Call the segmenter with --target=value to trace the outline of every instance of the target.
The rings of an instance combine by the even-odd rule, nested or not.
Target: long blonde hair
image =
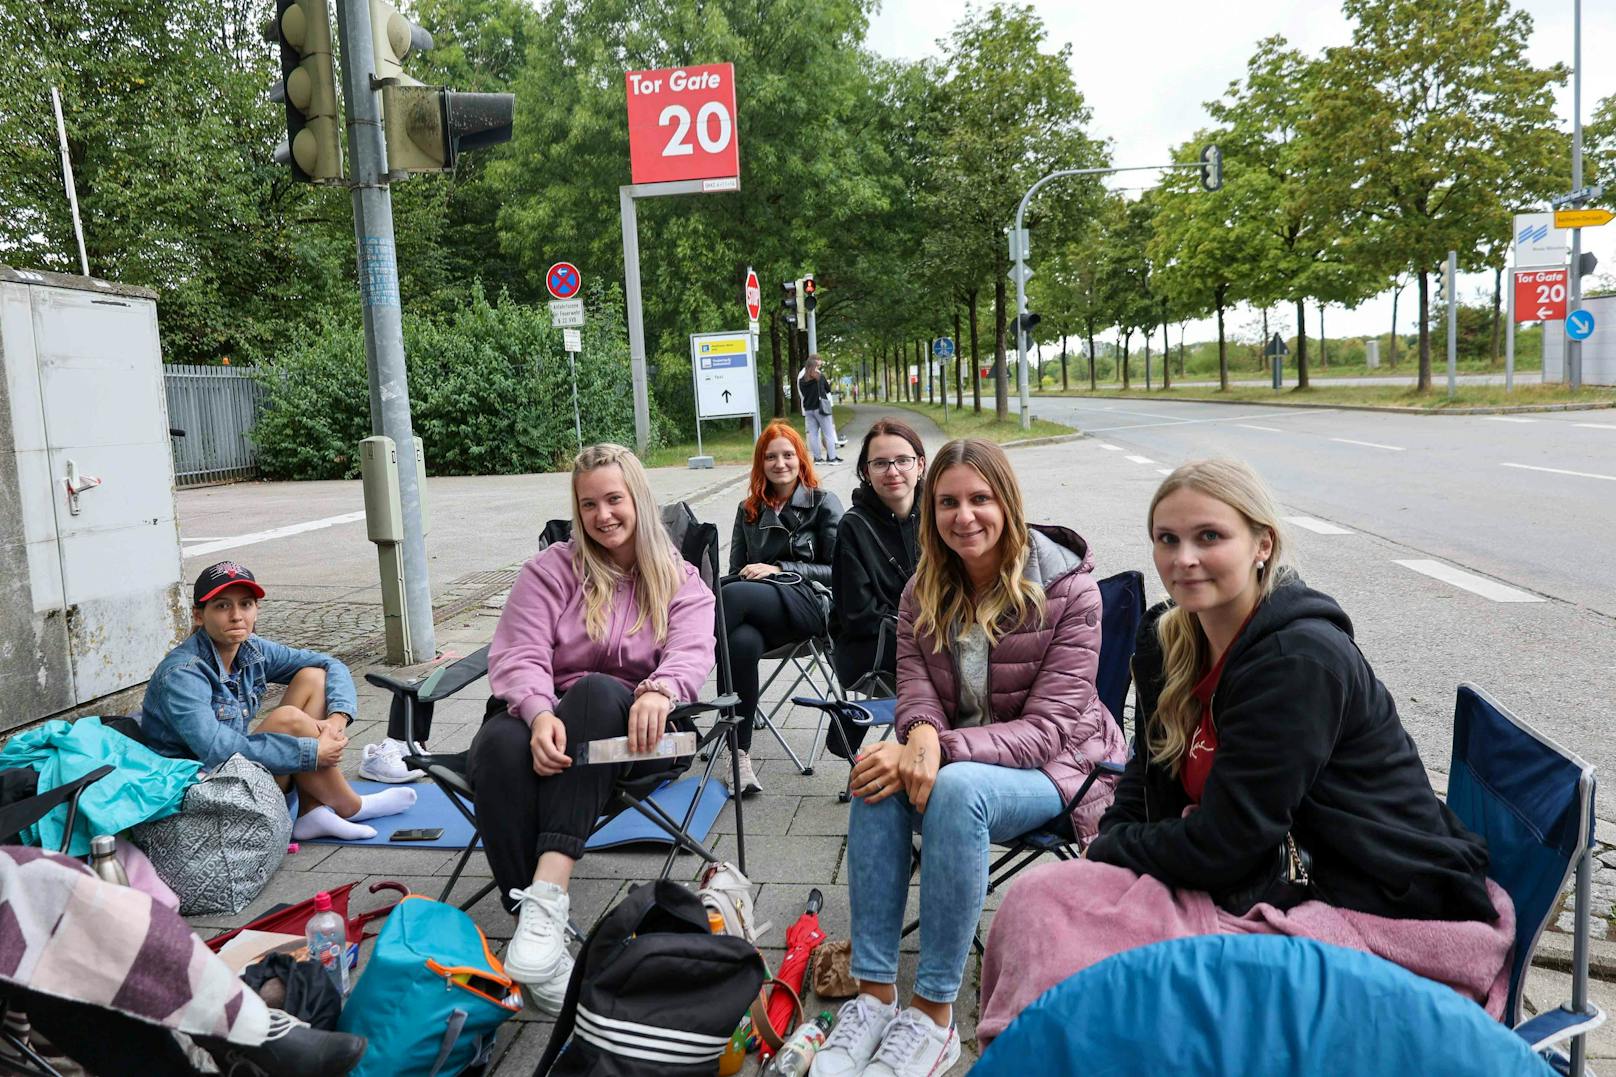
[[[1201,720],[1201,707],[1192,689],[1209,672],[1212,662],[1209,643],[1197,616],[1174,605],[1155,624],[1163,654],[1164,682],[1146,731],[1151,763],[1166,765],[1176,777]],[[1146,523],[1154,545],[1154,515],[1159,502],[1180,489],[1191,489],[1231,507],[1258,536],[1267,533],[1273,546],[1263,569],[1258,571],[1258,604],[1267,599],[1283,574],[1280,568],[1286,546],[1278,512],[1268,489],[1254,470],[1240,460],[1216,459],[1186,463],[1175,470],[1162,482],[1151,501]]]
[[[628,631],[636,634],[649,620],[659,644],[667,639],[669,605],[684,581],[681,558],[664,526],[643,466],[630,449],[610,442],[588,446],[575,457],[572,473],[572,566],[582,584],[586,632],[596,642],[604,640],[609,628],[613,591],[625,574],[588,533],[583,524],[577,482],[584,473],[612,465],[619,468],[633,504],[636,518],[634,538],[635,546],[634,594],[639,616]]]
[[[1044,611],[1044,590],[1023,575],[1031,543],[1020,487],[1006,454],[996,443],[971,437],[948,442],[931,462],[922,502],[919,533],[920,556],[913,590],[918,610],[915,622],[915,634],[932,633],[934,651],[942,650],[949,630],[979,623],[991,644],[997,642],[1001,619],[1007,619],[1006,627],[1022,623],[1030,614],[1041,622]],[[1004,525],[998,547],[1000,558],[996,579],[982,594],[975,594],[963,561],[943,540],[937,527],[936,494],[944,473],[956,466],[970,467],[988,484],[1004,513]]]

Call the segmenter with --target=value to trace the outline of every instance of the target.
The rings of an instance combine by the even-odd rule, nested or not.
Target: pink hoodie
[[[681,702],[695,701],[715,663],[714,596],[691,564],[681,563],[686,575],[669,608],[667,640],[659,644],[649,619],[635,632],[629,632],[639,614],[630,578],[619,581],[604,640],[590,640],[585,628],[581,582],[573,569],[571,541],[552,544],[529,560],[523,567],[505,605],[489,649],[489,681],[495,696],[504,701],[511,712],[530,725],[537,714],[554,709],[558,697],[589,672],[607,674],[632,689],[644,680],[663,679]]]

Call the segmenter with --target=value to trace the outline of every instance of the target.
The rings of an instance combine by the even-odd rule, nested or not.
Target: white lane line
[[[1580,477],[1609,481],[1616,481],[1616,476],[1562,469],[1512,463],[1502,463],[1501,466],[1512,468]]]
[[[1315,533],[1327,535],[1347,535],[1354,533],[1349,530],[1338,526],[1330,522],[1307,516],[1287,516],[1282,519],[1289,523]]]
[[[1284,432],[1278,428],[1242,423],[1236,423],[1235,425],[1241,428],[1265,432]]]
[[[1575,423],[1571,425],[1581,428],[1611,430],[1616,430],[1616,424],[1590,423]]]
[[[1490,579],[1464,571],[1439,561],[1431,560],[1396,560],[1396,563],[1415,571],[1497,602],[1518,603],[1542,602],[1542,598],[1507,586]]]
[[[1515,423],[1535,423],[1537,420],[1529,418],[1502,416],[1481,416],[1486,421],[1504,422]]]
[[[1406,451],[1404,447],[1337,437],[1333,437],[1329,439],[1336,442],[1393,451]]]
[[[1174,469],[1166,468],[1159,468],[1155,471],[1162,476],[1171,475]]]
[[[1099,442],[1098,445],[1103,449],[1109,451],[1122,451],[1122,447],[1104,442]]]
[[[365,516],[364,510],[345,514],[232,537],[221,538],[182,548],[183,557],[198,556],[228,549],[261,543],[266,541],[362,520]]]
[[[1125,459],[1138,464],[1152,464],[1156,462],[1153,459],[1143,456],[1129,454]]]
[[[1140,423],[1101,428],[1084,428],[1087,433],[1093,434],[1104,432],[1214,423],[1222,423],[1235,422],[1243,418],[1255,418],[1284,419],[1303,418],[1340,413],[1338,408],[1300,410],[1296,415],[1273,416],[1269,413],[1247,416],[1225,416],[1213,418],[1193,419],[1179,419],[1168,422]]]

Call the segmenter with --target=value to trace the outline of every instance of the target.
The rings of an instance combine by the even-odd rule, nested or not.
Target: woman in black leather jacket
[[[735,690],[740,699],[738,738],[739,795],[762,792],[748,755],[760,693],[759,660],[766,651],[826,633],[834,545],[843,509],[836,495],[820,488],[800,432],[781,419],[766,425],[755,447],[749,495],[738,505],[730,549],[729,575],[721,590]]]

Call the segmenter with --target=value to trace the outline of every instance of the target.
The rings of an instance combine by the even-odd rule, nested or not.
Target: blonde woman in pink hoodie
[[[518,923],[503,960],[506,969],[536,1007],[554,1015],[560,1008],[574,962],[565,945],[570,874],[598,817],[620,778],[670,767],[671,761],[574,766],[568,746],[626,734],[631,750],[648,749],[660,738],[675,702],[696,700],[715,660],[714,595],[672,545],[639,460],[625,447],[603,443],[586,448],[575,459],[572,478],[573,538],[547,547],[525,564],[503,610],[489,653],[489,680],[495,697],[469,752],[479,828],[494,877]]]

